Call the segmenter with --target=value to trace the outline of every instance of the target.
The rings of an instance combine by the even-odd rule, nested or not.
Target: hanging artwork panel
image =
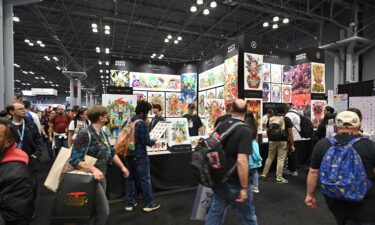
[[[224,82],[224,96],[225,104],[227,104],[236,100],[237,99],[238,91],[238,55],[236,55],[224,61],[224,75],[225,73]]]
[[[216,97],[216,89],[209,89],[211,90],[207,90],[207,93],[206,98],[209,99],[215,99]]]
[[[151,105],[154,104],[159,104],[162,108],[162,110],[161,115],[164,116],[165,114],[165,93],[163,92],[148,92],[148,101]],[[149,116],[153,117],[152,111],[151,110]]]
[[[256,121],[257,121],[258,127],[258,132],[262,132],[262,114],[263,116],[262,109],[262,99],[258,99],[246,98],[245,99],[247,106],[247,111],[252,113],[253,114]]]
[[[324,117],[324,110],[327,104],[325,100],[311,100],[312,109],[312,113],[311,118],[313,123],[314,129],[316,129],[322,121]]]
[[[263,77],[263,81],[266,82],[270,82],[271,80],[270,74],[271,68],[269,67],[271,67],[270,63],[263,63],[262,69]]]
[[[295,71],[293,75],[292,92],[292,100],[293,108],[297,109],[302,114],[307,117],[311,117],[311,94],[310,90],[311,86],[311,63],[306,63],[302,64],[299,64],[295,66]]]
[[[171,123],[168,129],[168,142],[170,146],[180,145],[189,144],[191,143],[188,128],[188,122],[186,118],[168,118],[167,122],[168,121],[171,122]]]
[[[266,102],[270,102],[270,85],[272,84],[268,83],[263,83],[263,101]]]
[[[325,64],[317,63],[311,63],[312,71],[312,78],[311,83],[312,81],[311,89],[311,93],[325,93]]]
[[[245,82],[244,87],[245,90],[262,90],[263,86],[262,84],[263,82],[262,63],[263,65],[263,55],[244,53],[244,78]]]
[[[271,64],[271,82],[274,83],[282,83],[282,65],[275,64]]]
[[[208,120],[208,127],[205,128],[208,130],[208,133],[212,133],[214,130],[214,124],[218,117],[225,114],[225,106],[224,99],[206,99],[205,102],[205,107],[206,113]]]
[[[220,88],[216,88],[216,98],[219,99],[224,99],[224,87],[218,87]]]
[[[208,89],[213,88],[224,85],[224,65],[222,64],[203,72],[199,74],[199,91],[207,90]]]
[[[181,76],[180,75],[158,74],[150,73],[130,72],[130,86],[134,88],[134,90],[139,90],[160,91],[173,91],[180,90],[181,86],[180,82],[181,78]]]
[[[189,104],[193,104],[197,106],[197,82],[198,76],[197,78],[197,73],[183,73],[181,76],[181,109],[182,115],[186,114],[188,112],[187,107]]]
[[[137,96],[137,100],[140,100],[147,101],[148,97],[147,96],[147,91],[133,91],[133,94]]]
[[[288,66],[284,65],[283,68],[283,84],[287,84],[288,85],[292,84],[293,76],[295,70],[294,68],[296,67],[292,66]]]
[[[110,70],[110,75],[109,86],[124,87],[128,87],[130,84],[130,75],[128,71],[118,70]]]
[[[168,93],[167,91],[166,96],[166,117],[181,117],[181,100],[180,102],[181,94],[179,93]]]
[[[203,91],[198,93],[198,115],[201,117],[206,117],[205,112],[205,103],[206,95],[206,91]]]
[[[292,101],[292,86],[290,85],[283,85],[282,88],[282,102],[285,103],[291,103]]]
[[[281,84],[272,84],[271,87],[271,102],[277,102],[275,103],[281,102],[282,98],[282,89]]]

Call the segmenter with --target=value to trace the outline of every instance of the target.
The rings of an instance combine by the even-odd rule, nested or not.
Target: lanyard
[[[17,132],[20,139],[20,143],[22,143],[24,138],[25,124],[25,120],[23,120],[22,125],[22,134],[19,130],[18,128],[17,131]]]
[[[110,145],[105,137],[103,133],[103,131],[100,131],[99,137],[101,142],[108,148],[110,148]]]

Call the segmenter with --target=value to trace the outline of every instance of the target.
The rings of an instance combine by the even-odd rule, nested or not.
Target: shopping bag
[[[61,177],[62,171],[65,164],[68,160],[70,158],[72,150],[64,147],[62,147],[59,152],[52,166],[46,179],[44,183],[44,186],[48,189],[54,192],[56,192],[58,188]]]
[[[51,224],[64,223],[87,223],[91,217],[94,204],[97,183],[94,178],[92,174],[76,170],[65,174],[60,184],[53,206],[52,214],[51,220],[52,220]]]

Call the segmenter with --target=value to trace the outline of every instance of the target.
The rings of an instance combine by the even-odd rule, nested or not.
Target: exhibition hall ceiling
[[[32,87],[54,87],[62,93],[69,91],[69,81],[62,73],[62,69],[73,71],[85,71],[89,78],[82,82],[86,88],[97,88],[97,94],[101,93],[101,78],[109,68],[105,63],[112,57],[122,57],[128,59],[138,59],[157,62],[183,62],[197,60],[210,54],[223,44],[242,34],[249,34],[261,37],[267,47],[295,50],[300,48],[317,47],[339,39],[339,29],[347,29],[355,19],[353,13],[356,9],[353,2],[348,0],[217,0],[215,5],[209,0],[203,0],[203,4],[197,4],[197,0],[43,0],[45,1],[14,7],[14,16],[19,18],[20,22],[14,22],[15,76],[16,88],[26,89]],[[369,1],[358,1],[359,24],[363,23],[362,9],[366,7],[375,10],[375,2]],[[278,22],[273,21],[275,16],[280,17]],[[275,24],[279,25],[277,29],[271,28]],[[289,19],[288,23],[283,23],[285,18]],[[268,27],[264,27],[266,22],[270,23]]]

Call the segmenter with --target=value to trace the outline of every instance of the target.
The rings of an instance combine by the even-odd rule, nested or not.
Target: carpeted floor
[[[291,177],[288,184],[276,184],[274,178],[271,178],[273,174],[265,181],[260,181],[260,193],[255,195],[256,212],[259,225],[311,225],[315,224],[324,225],[334,225],[335,222],[327,207],[321,194],[317,192],[318,202],[318,209],[313,212],[309,211],[304,205],[305,189],[305,184],[307,169],[300,171],[300,177]],[[124,202],[118,201],[114,201],[110,203],[111,213],[107,223],[109,225],[201,225],[205,223],[201,221],[191,221],[190,217],[196,191],[193,189],[188,189],[183,191],[175,191],[164,193],[156,193],[156,199],[161,205],[160,209],[151,213],[143,213],[141,203],[133,212],[129,213],[124,211]],[[51,192],[40,186],[38,190],[37,209],[36,218],[31,225],[45,225],[49,224],[49,216],[53,201],[54,196]],[[45,162],[40,164],[40,172],[38,178],[40,185],[44,181],[51,163]],[[226,225],[233,225],[240,224],[233,210],[230,207],[225,222]]]

